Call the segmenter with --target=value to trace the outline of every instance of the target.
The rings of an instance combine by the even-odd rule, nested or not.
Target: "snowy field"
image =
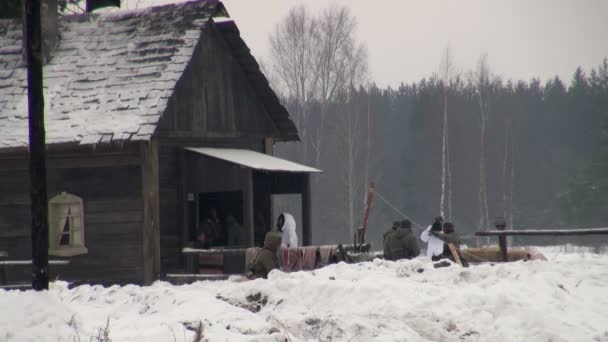
[[[101,329],[107,327],[111,341],[193,341],[195,327],[202,321],[204,340],[212,341],[608,341],[608,256],[582,251],[568,252],[554,248],[542,250],[550,261],[519,262],[506,264],[473,266],[467,269],[454,266],[437,270],[423,258],[397,262],[379,261],[354,265],[340,264],[311,272],[286,273],[272,272],[269,280],[204,282],[181,286],[158,282],[149,287],[128,286],[118,287],[83,286],[69,290],[63,282],[54,282],[49,293],[0,291],[0,341],[97,341]]]

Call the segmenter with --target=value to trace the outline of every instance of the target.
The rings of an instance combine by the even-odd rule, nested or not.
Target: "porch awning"
[[[323,171],[317,169],[279,158],[269,155],[250,150],[244,149],[218,148],[196,147],[186,147],[185,149],[199,154],[236,164],[253,169],[267,171],[289,172],[312,173],[319,173]]]

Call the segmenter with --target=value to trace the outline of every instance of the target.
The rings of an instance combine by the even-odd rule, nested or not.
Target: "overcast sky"
[[[267,59],[269,46],[267,37],[292,6],[304,4],[314,10],[322,9],[333,2],[349,6],[358,22],[357,37],[368,46],[371,77],[379,86],[397,85],[401,82],[411,82],[427,77],[438,70],[442,53],[449,44],[457,69],[465,72],[474,67],[480,55],[486,52],[493,72],[507,79],[528,80],[533,77],[540,77],[543,81],[557,74],[564,80],[569,81],[576,67],[580,65],[587,70],[600,64],[608,54],[608,0],[575,1],[557,0],[511,0],[507,1],[483,0],[450,1],[428,0],[338,0],[332,1],[310,0],[223,0],[226,8],[239,27],[241,34],[257,58]],[[145,3],[167,3],[171,0],[140,0]]]

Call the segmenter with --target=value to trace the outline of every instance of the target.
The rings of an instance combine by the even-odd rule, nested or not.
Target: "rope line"
[[[386,204],[396,212],[404,218],[409,220],[416,226],[422,230],[426,229],[426,228],[416,222],[407,215],[401,211],[393,205],[381,195],[377,189],[376,188],[375,194]]]

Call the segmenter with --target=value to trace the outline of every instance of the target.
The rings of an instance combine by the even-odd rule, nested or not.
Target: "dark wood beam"
[[[27,70],[28,88],[29,134],[29,159],[32,235],[32,288],[37,291],[48,290],[49,269],[48,264],[48,222],[46,178],[46,162],[45,139],[43,85],[41,23],[41,2],[37,0],[25,0],[25,33],[26,39],[25,43]]]
[[[311,191],[310,174],[305,173],[301,175],[302,183],[302,191],[301,195],[302,211],[302,246],[308,246],[312,244],[312,238],[311,215],[312,215],[311,208]]]
[[[159,175],[158,152],[158,142],[154,141],[141,143],[142,175],[142,192],[144,219],[143,226],[143,254],[144,276],[144,284],[148,285],[159,278],[160,274],[160,252],[159,197]]]

